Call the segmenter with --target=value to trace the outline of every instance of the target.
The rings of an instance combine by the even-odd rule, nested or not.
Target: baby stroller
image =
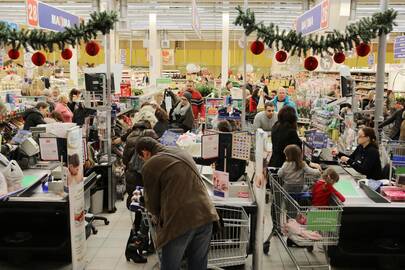
[[[144,255],[154,254],[154,247],[153,243],[149,234],[149,224],[145,216],[146,211],[144,207],[144,202],[143,191],[142,187],[138,186],[134,192],[132,198],[132,202],[130,206],[130,212],[135,213],[140,212],[142,219],[138,227],[132,219],[133,225],[131,229],[129,237],[127,242],[125,254],[127,261],[133,260],[136,263],[146,263],[147,259]]]

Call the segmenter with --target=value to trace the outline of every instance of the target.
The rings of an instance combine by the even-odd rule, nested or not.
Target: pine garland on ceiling
[[[4,23],[0,23],[0,47],[5,46],[10,46],[14,49],[18,49],[23,46],[27,50],[30,45],[35,50],[43,49],[43,50],[52,52],[55,48],[54,46],[57,45],[61,51],[70,44],[74,47],[82,41],[87,42],[97,37],[97,33],[100,32],[104,35],[109,33],[114,28],[114,24],[119,20],[116,12],[109,12],[105,11],[103,12],[95,12],[90,15],[90,20],[86,23],[82,22],[79,24],[69,28],[65,28],[65,31],[61,32],[54,32],[35,29],[23,30],[25,29],[19,30],[11,29]]]
[[[287,32],[286,30],[280,30],[278,26],[272,23],[268,27],[261,22],[256,24],[255,13],[248,8],[245,13],[240,6],[236,8],[239,13],[234,23],[237,26],[243,26],[247,37],[254,32],[257,32],[257,39],[260,39],[271,48],[274,44],[277,50],[283,49],[287,51],[292,55],[298,54],[299,57],[303,54],[305,57],[310,49],[313,55],[326,53],[330,55],[334,53],[351,50],[356,46],[363,42],[368,43],[373,39],[381,35],[390,33],[397,24],[393,21],[397,18],[397,11],[390,9],[384,12],[378,12],[369,17],[362,18],[358,22],[348,25],[343,33],[336,30],[325,35],[312,35],[304,36],[293,29]]]

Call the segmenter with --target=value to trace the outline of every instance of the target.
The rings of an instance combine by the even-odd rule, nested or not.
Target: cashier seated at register
[[[378,148],[377,141],[374,129],[367,127],[362,127],[358,132],[358,145],[354,152],[349,156],[347,156],[341,153],[337,153],[337,155],[342,163],[349,165],[358,172],[362,174],[367,176],[367,179],[379,180],[383,178],[382,175],[382,170],[380,157]],[[337,151],[332,151],[336,153]]]

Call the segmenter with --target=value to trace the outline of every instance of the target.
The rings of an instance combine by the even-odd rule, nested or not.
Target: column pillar
[[[157,29],[157,18],[155,13],[151,13],[150,15],[149,13],[149,42],[148,46],[149,50],[149,65],[150,81],[150,85],[152,86],[156,86],[156,79],[160,77],[161,69],[161,64],[159,44]]]
[[[74,87],[78,87],[78,62],[77,47],[73,48],[72,46],[69,46],[72,52],[72,57],[69,62],[70,80],[72,80],[73,84]]]
[[[226,83],[228,80],[229,60],[229,12],[224,12],[222,15],[222,52],[221,73],[221,87],[225,87]]]

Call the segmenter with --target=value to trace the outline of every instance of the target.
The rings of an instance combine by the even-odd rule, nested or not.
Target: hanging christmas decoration
[[[275,56],[275,59],[279,62],[284,62],[287,58],[287,53],[284,51],[278,51]]]
[[[253,54],[257,55],[261,54],[264,50],[264,43],[258,40],[255,41],[251,44],[250,49]]]
[[[265,26],[262,22],[256,23],[255,14],[248,8],[245,13],[240,5],[237,9],[239,13],[234,23],[237,26],[242,26],[247,36],[251,35],[254,31],[257,33],[257,38],[261,40],[270,47],[275,46],[276,50],[282,49],[288,52],[290,56],[297,54],[306,56],[308,53],[321,55],[325,53],[331,54],[331,52],[352,50],[357,45],[361,43],[370,43],[371,40],[381,35],[390,33],[397,24],[394,21],[398,15],[397,11],[390,9],[383,12],[376,13],[369,17],[362,18],[358,22],[348,25],[343,33],[336,30],[325,35],[312,35],[304,36],[300,33],[294,30],[288,31],[279,29],[279,26],[272,24]]]
[[[306,58],[304,62],[304,66],[308,71],[312,71],[316,69],[318,66],[318,61],[314,56],[310,56]]]
[[[72,58],[73,54],[71,49],[67,48],[65,48],[61,53],[61,57],[65,60],[70,60]]]
[[[39,66],[40,66],[44,65],[46,61],[46,57],[44,53],[41,52],[37,52],[32,55],[31,59],[34,65]]]
[[[346,57],[345,58],[345,54],[342,52],[338,52],[334,54],[333,59],[335,63],[340,64],[344,62]]]
[[[23,46],[27,51],[29,46],[36,50],[53,51],[57,45],[61,51],[62,50],[69,45],[75,46],[83,41],[86,42],[96,38],[98,33],[100,32],[104,35],[109,33],[114,28],[114,24],[118,21],[118,16],[116,12],[112,11],[112,12],[105,11],[103,12],[95,12],[90,15],[90,20],[86,23],[82,22],[71,27],[66,27],[64,32],[51,32],[38,29],[23,29],[16,31],[8,27],[7,24],[0,22],[0,47],[10,46],[14,49],[18,49]]]
[[[91,41],[87,43],[85,49],[87,54],[91,56],[94,56],[98,54],[100,50],[100,47],[98,43],[94,41]]]
[[[8,55],[10,59],[15,60],[19,58],[20,54],[18,50],[16,49],[11,49],[8,51]]]
[[[363,42],[363,43],[358,44],[356,47],[356,52],[358,56],[363,57],[367,56],[370,52],[371,49],[369,45]]]

